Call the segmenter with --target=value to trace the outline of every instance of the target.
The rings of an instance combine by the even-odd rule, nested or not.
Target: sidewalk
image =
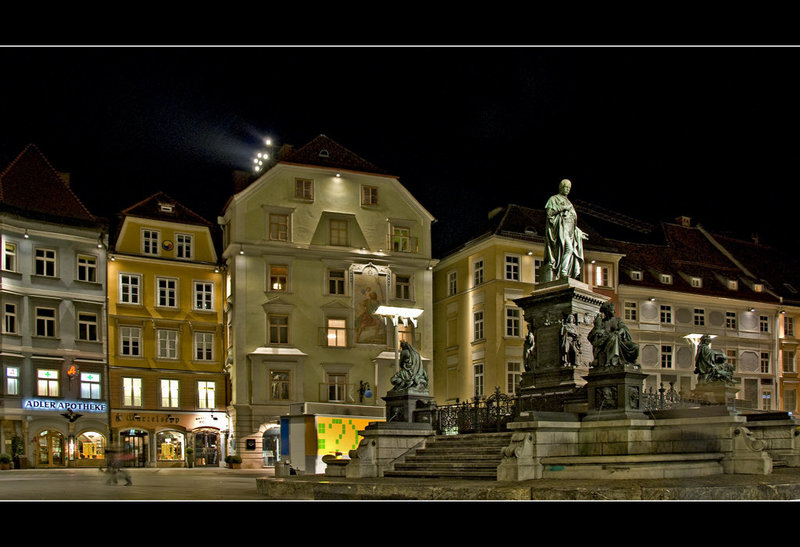
[[[800,500],[800,468],[778,468],[769,475],[717,475],[684,479],[631,480],[599,480],[549,479],[518,482],[477,481],[469,480],[385,478],[350,479],[320,475],[299,475],[287,477],[256,477],[257,490],[265,499],[288,500],[490,500],[495,501],[528,500],[575,500],[610,501],[647,500],[651,501],[696,500],[752,501],[757,500]]]

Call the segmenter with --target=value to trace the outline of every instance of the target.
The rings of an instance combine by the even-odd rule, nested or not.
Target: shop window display
[[[158,460],[163,461],[178,461],[184,459],[184,436],[182,433],[171,431],[157,433],[156,442],[158,453]]]
[[[106,443],[105,439],[99,432],[86,432],[77,437],[77,442],[76,446],[78,459],[85,460],[103,459],[105,455],[105,447]]]

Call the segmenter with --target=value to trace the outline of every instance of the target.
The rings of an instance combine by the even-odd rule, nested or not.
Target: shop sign
[[[42,399],[27,399],[23,401],[23,408],[29,410],[41,410],[64,411],[71,410],[85,412],[106,412],[107,408],[107,404],[103,402],[68,401],[64,400]]]

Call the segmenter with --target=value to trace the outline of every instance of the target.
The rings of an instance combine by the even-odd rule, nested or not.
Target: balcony
[[[398,253],[408,253],[415,254],[419,252],[418,238],[409,236],[390,235],[392,234],[386,236],[386,249]]]
[[[365,394],[360,391],[362,385],[350,383],[343,384],[337,383],[320,383],[318,387],[318,401],[324,403],[353,404],[374,404],[375,398],[374,394],[371,398],[367,398]]]

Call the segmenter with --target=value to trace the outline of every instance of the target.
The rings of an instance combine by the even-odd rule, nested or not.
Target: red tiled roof
[[[124,216],[134,216],[144,218],[204,226],[212,226],[212,223],[166,194],[162,192],[158,192],[125,209],[120,213]],[[172,211],[165,211],[161,205],[168,205],[172,206]]]
[[[290,152],[281,158],[281,162],[336,168],[376,174],[388,175],[387,172],[371,163],[324,135],[320,135],[303,146]]]
[[[5,206],[23,212],[27,212],[64,219],[93,222],[99,221],[83,204],[35,145],[29,144],[0,175],[0,203]]]

